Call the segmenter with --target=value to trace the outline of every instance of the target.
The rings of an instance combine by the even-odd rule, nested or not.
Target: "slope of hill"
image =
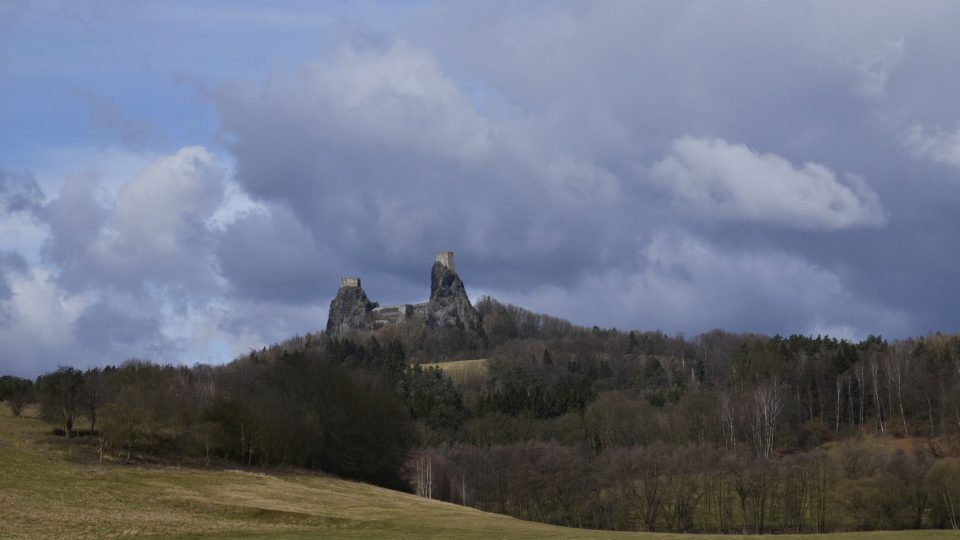
[[[167,466],[97,463],[91,448],[82,445],[62,444],[51,435],[49,426],[33,418],[12,418],[4,406],[0,411],[0,538],[104,538],[124,536],[149,537],[280,538],[350,537],[417,538],[431,537],[596,538],[632,537],[665,540],[682,536],[673,534],[630,534],[567,529],[523,521],[362,484],[310,473],[202,469]],[[899,532],[844,535],[824,535],[820,538],[864,538],[875,539],[947,537],[944,531]]]
[[[442,370],[454,383],[459,384],[471,378],[481,378],[487,375],[488,369],[488,359],[470,359],[468,360],[457,360],[433,363],[423,363],[419,364],[422,369],[437,368]]]

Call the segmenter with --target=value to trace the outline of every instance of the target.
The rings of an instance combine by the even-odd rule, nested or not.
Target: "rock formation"
[[[479,314],[470,302],[463,283],[455,271],[453,252],[444,251],[437,254],[435,262],[431,270],[431,292],[429,301],[422,304],[406,304],[383,306],[369,300],[361,286],[360,278],[354,277],[343,278],[338,293],[331,303],[326,329],[327,335],[334,337],[343,337],[352,333],[375,329],[388,324],[398,324],[413,322],[424,324],[431,330],[462,328],[471,331],[479,327]]]
[[[327,334],[333,336],[341,336],[353,331],[360,331],[370,329],[372,320],[371,313],[379,305],[369,300],[362,288],[358,278],[354,280],[345,277],[341,282],[341,286],[332,302],[331,301],[326,329]]]
[[[427,304],[427,318],[425,322],[429,328],[442,328],[456,326],[460,323],[469,328],[478,323],[479,317],[477,311],[471,304],[467,296],[463,282],[455,272],[446,265],[438,261],[434,263],[431,273],[431,292],[430,299]]]

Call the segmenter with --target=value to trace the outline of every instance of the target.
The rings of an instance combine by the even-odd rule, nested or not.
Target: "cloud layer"
[[[425,300],[433,252],[453,248],[470,294],[488,294],[585,324],[696,333],[717,327],[743,331],[902,336],[935,330],[954,331],[957,263],[958,142],[960,75],[954,68],[960,6],[953,2],[925,1],[923,9],[894,2],[784,4],[608,1],[452,4],[426,2],[387,10],[278,4],[259,9],[213,2],[116,9],[104,5],[35,9],[24,4],[3,21],[0,116],[18,127],[0,134],[0,372],[33,374],[65,362],[88,366],[141,355],[171,362],[218,361],[291,335],[320,329],[340,275],[361,275],[371,297],[386,302]],[[77,68],[105,65],[96,78]]]

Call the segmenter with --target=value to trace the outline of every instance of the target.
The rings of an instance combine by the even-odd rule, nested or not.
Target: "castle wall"
[[[436,261],[442,264],[451,271],[455,273],[454,258],[454,252],[450,251],[442,251],[437,253],[436,257]]]
[[[372,320],[388,323],[398,323],[410,318],[413,314],[412,306],[407,304],[401,304],[399,305],[393,305],[374,308],[371,312]]]

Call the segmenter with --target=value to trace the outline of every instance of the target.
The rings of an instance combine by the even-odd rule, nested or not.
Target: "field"
[[[472,378],[479,378],[485,376],[488,370],[487,359],[472,359],[470,360],[464,360],[435,363],[423,363],[419,365],[424,369],[434,367],[440,368],[453,382],[458,384]]]
[[[532,523],[307,472],[245,470],[97,463],[95,451],[86,445],[64,444],[51,434],[50,428],[35,418],[12,418],[6,408],[0,405],[0,538],[98,538],[121,537],[232,538],[313,538],[321,537],[408,538],[634,538],[658,540],[687,537],[674,534],[628,534],[567,529]],[[944,531],[919,531],[809,536],[779,536],[775,538],[876,540],[954,538],[958,535]],[[696,536],[698,540],[732,539],[736,536]]]

